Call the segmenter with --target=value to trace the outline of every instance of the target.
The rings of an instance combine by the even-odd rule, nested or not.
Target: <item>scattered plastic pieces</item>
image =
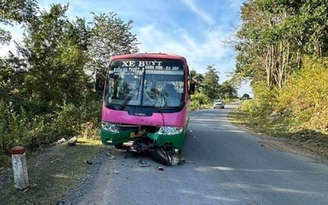
[[[116,159],[114,155],[113,155],[109,152],[107,152],[106,155],[109,156],[110,160],[115,160]]]
[[[143,160],[141,159],[137,161],[139,165],[139,166],[143,167],[147,167],[152,166]]]
[[[115,168],[113,168],[113,171],[112,169],[111,174],[119,174],[119,171],[115,170]]]

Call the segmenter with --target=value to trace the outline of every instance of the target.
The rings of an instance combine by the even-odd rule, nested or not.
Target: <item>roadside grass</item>
[[[292,121],[280,118],[273,119],[275,117],[269,118],[252,117],[249,113],[236,109],[228,114],[228,120],[233,124],[239,128],[253,134],[261,135],[263,134],[274,138],[294,148],[298,148],[301,152],[326,161],[328,160],[328,135],[324,133],[313,130],[305,129],[294,131],[290,131]]]
[[[29,188],[25,190],[19,190],[15,189],[12,169],[9,169],[2,172],[0,178],[0,200],[1,204],[13,205],[20,204],[55,204],[65,196],[69,190],[73,188],[86,173],[88,166],[86,160],[92,160],[98,152],[106,148],[102,145],[100,140],[95,140],[83,138],[78,138],[76,146],[68,146],[66,143],[54,146],[46,149],[27,157],[27,162],[29,182]]]
[[[236,109],[229,113],[228,118],[230,122],[234,124],[238,127],[242,129],[245,129],[252,132],[262,134],[260,133],[274,135],[275,137],[279,137],[282,133],[285,133],[287,128],[285,123],[281,121],[276,120],[273,124],[272,119],[266,118],[257,117],[253,117],[246,112],[241,111],[241,110]]]

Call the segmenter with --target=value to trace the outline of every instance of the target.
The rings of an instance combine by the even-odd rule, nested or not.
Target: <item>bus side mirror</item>
[[[195,82],[192,80],[191,79],[189,91],[189,95],[194,95],[195,91]]]
[[[99,91],[99,86],[100,76],[98,72],[95,77],[94,87],[94,91],[97,92]]]

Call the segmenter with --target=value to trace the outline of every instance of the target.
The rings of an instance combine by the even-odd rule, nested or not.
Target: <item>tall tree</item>
[[[213,100],[217,98],[219,98],[219,72],[212,66],[214,65],[210,65],[207,67],[207,71],[204,75],[204,82],[203,91],[206,96],[210,99]]]
[[[95,74],[97,73],[100,74],[101,84],[103,84],[106,69],[108,66],[108,62],[111,56],[118,54],[122,54],[133,53],[138,51],[137,44],[138,46],[136,35],[131,32],[132,26],[133,21],[131,20],[126,23],[122,20],[114,13],[110,11],[109,15],[103,14],[96,15],[98,14],[93,13],[93,20],[90,24],[92,28],[92,32],[91,43],[88,48],[90,60],[86,68]]]
[[[81,28],[68,21],[65,14],[69,6],[55,5],[51,5],[50,11],[42,11],[39,17],[29,25],[24,33],[23,44],[17,44],[18,50],[27,63],[27,74],[25,75],[24,84],[27,90],[27,95],[35,98],[46,103],[52,102],[56,104],[62,104],[65,102],[74,102],[78,103],[84,94],[87,79],[83,68],[86,60],[84,50],[86,46],[80,35]],[[78,19],[78,21],[83,25],[83,20]]]

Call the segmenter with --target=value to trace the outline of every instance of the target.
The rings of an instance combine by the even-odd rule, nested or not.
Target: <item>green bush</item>
[[[54,137],[52,136],[51,127],[51,122],[53,118],[53,116],[48,114],[47,115],[37,116],[33,117],[29,126],[30,127],[28,131],[24,133],[24,135],[22,139],[20,139],[20,145],[24,146],[29,150],[33,151],[38,149],[42,147],[48,147],[50,143],[54,141]]]
[[[10,151],[14,146],[19,145],[26,145],[21,142],[25,140],[24,139],[33,125],[33,122],[28,118],[26,113],[23,109],[19,112],[16,112],[12,103],[3,101],[0,98],[0,110],[1,108],[0,117],[0,167],[8,162],[8,156],[10,156]]]
[[[61,111],[57,113],[57,117],[54,120],[52,124],[52,130],[53,136],[57,139],[64,137],[76,136],[81,134],[85,137],[90,137],[91,130],[95,129],[95,133],[99,130],[101,118],[101,109],[102,101],[89,101],[78,107],[71,104],[66,104],[63,106]],[[86,131],[90,134],[85,135]]]
[[[81,121],[79,133],[82,137],[90,139],[99,139],[100,133],[101,115],[102,105],[102,101],[100,100],[92,100],[94,101],[89,101],[87,105],[83,107],[80,107],[83,109],[80,111],[86,113],[84,117]]]
[[[246,100],[242,101],[242,102],[239,108],[238,109],[244,112],[251,113],[253,113],[255,108],[255,106],[254,101],[250,100]]]
[[[208,98],[207,98],[205,94],[201,93],[196,93],[196,94],[191,96],[190,107],[191,110],[195,110],[202,109],[206,108],[206,105],[210,103]]]
[[[101,109],[102,102],[98,100],[92,101],[93,100],[88,101],[81,106],[76,106],[72,104],[65,104],[62,106],[52,107],[51,109],[56,111],[47,114],[37,115],[33,115],[34,110],[29,110],[29,114],[23,107],[18,111],[13,108],[12,103],[8,103],[0,100],[0,108],[3,112],[0,112],[0,167],[9,163],[10,151],[13,146],[24,146],[27,150],[32,151],[36,150],[42,147],[46,147],[50,145],[63,137],[67,139],[74,136],[79,136],[98,139],[99,137]]]
[[[253,86],[254,90],[254,98],[250,100],[244,100],[239,109],[245,112],[247,112],[250,117],[255,118],[266,118],[271,115],[274,111],[277,104],[277,97],[279,93],[277,89],[275,88],[268,88],[264,83],[260,82]]]

